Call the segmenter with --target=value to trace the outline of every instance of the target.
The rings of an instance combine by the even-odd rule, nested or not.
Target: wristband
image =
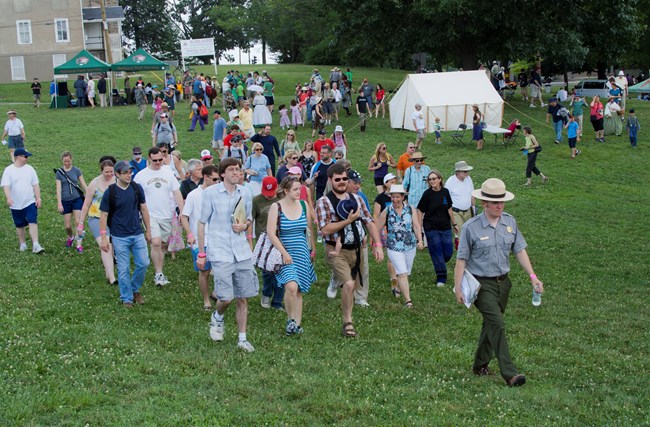
[[[453,223],[452,224],[453,227],[457,227],[457,224]]]
[[[187,236],[187,239],[193,239],[194,237],[195,236],[191,233],[190,232]]]
[[[537,279],[537,275],[533,273],[534,274],[530,274],[530,278],[531,280],[535,280]]]
[[[204,252],[199,252],[197,256],[199,258],[204,258],[206,257],[206,253]]]
[[[77,227],[77,230],[82,231],[84,229],[84,225],[83,224],[79,224]]]
[[[254,237],[252,236],[254,235],[251,234],[247,235],[248,240],[249,239],[252,239]]]
[[[310,256],[315,256],[316,255],[316,251],[314,250],[312,250],[310,254],[312,255]]]
[[[102,236],[105,236],[107,233],[107,231],[105,230],[100,230],[99,234]]]
[[[373,242],[372,247],[380,247],[380,248],[384,246],[380,243],[374,243]]]

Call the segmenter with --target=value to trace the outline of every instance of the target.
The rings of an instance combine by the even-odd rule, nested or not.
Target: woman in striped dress
[[[300,200],[301,182],[290,177],[285,177],[279,185],[284,192],[283,200],[270,206],[267,224],[267,233],[273,244],[282,254],[284,265],[276,275],[277,285],[285,287],[285,305],[287,313],[287,322],[285,331],[287,335],[301,334],[303,330],[301,326],[302,314],[302,295],[310,291],[311,285],[317,280],[313,265],[315,254],[315,244],[312,232],[308,242],[307,226],[313,222],[312,214],[304,202]],[[278,231],[278,215],[280,224]]]

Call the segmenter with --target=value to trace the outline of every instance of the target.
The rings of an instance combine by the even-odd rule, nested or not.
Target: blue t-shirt
[[[220,119],[214,121],[214,126],[213,139],[214,141],[223,140],[223,137],[224,131],[227,127],[227,124],[223,117],[218,118]]]
[[[132,182],[125,190],[121,189],[117,184],[114,184],[116,188],[115,210],[111,216],[110,232],[113,237],[129,237],[141,234],[143,233],[141,223],[139,207],[137,203],[136,195],[134,189],[140,193],[139,199],[140,203],[145,203],[145,195],[143,189],[139,184]],[[110,207],[110,190],[108,187],[103,195],[100,206],[100,211],[109,213]]]
[[[193,86],[193,93],[196,94],[202,94],[203,90],[202,91],[202,86],[201,81],[197,79],[197,80],[194,81]]]
[[[146,160],[143,156],[140,161],[141,162],[137,162],[133,159],[129,161],[130,166],[132,167],[132,178],[134,178],[137,173],[141,171],[147,167],[147,162]]]
[[[258,173],[258,175],[250,175],[250,181],[262,183],[263,178],[267,176],[267,169],[270,169],[271,167],[268,157],[263,154],[259,158],[254,155],[247,158],[244,169],[252,169]]]
[[[567,137],[570,138],[577,138],[579,127],[578,123],[574,121],[575,122],[569,122],[567,129]]]

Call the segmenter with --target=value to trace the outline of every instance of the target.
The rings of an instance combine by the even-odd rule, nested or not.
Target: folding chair
[[[510,137],[506,137],[504,136],[503,142],[504,148],[507,148],[508,144],[511,144],[514,148],[517,144],[517,141],[519,137],[521,132],[520,128],[522,126],[518,126]]]
[[[458,127],[455,133],[452,134],[452,143],[455,143],[460,146],[464,146],[466,144],[463,140],[465,133],[467,129],[467,125],[463,123],[461,123]]]

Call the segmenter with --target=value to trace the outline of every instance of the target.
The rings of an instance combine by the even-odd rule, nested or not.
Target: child
[[[329,254],[332,256],[336,256],[339,255],[342,245],[341,236],[339,235],[336,240],[334,249],[330,251],[329,250]]]
[[[302,125],[304,126],[302,119],[302,115],[300,107],[294,98],[290,103],[291,115],[291,125],[295,127],[294,128],[296,131],[298,129],[298,125]]]
[[[578,95],[574,93],[574,95],[571,101],[571,105],[573,106],[572,114],[574,115],[575,119],[579,126],[579,135],[582,136],[583,132],[583,108],[588,107],[588,106],[584,99]]]
[[[285,104],[283,104],[279,106],[280,121],[280,126],[282,130],[285,130],[285,126],[288,130],[291,126],[291,123],[288,116],[288,111]]]
[[[571,150],[571,159],[576,159],[574,158],[582,152],[576,148],[576,142],[580,141],[579,130],[579,124],[575,121],[575,117],[572,115],[567,116],[569,119],[567,123],[564,127],[567,131],[568,143]]]
[[[155,113],[158,113],[162,111],[162,105],[163,101],[161,96],[156,96],[153,107],[154,107],[155,111]]]
[[[520,149],[527,153],[528,160],[526,170],[526,175],[527,181],[523,186],[531,186],[531,181],[532,173],[534,173],[542,178],[544,184],[548,179],[536,166],[536,160],[538,152],[540,148],[539,144],[536,139],[534,135],[532,135],[532,131],[531,127],[527,126],[524,129],[524,134],[526,142],[525,146]]]
[[[635,115],[635,110],[630,108],[629,114],[626,125],[626,130],[628,131],[630,143],[633,148],[637,148],[637,137],[640,126],[638,119]]]
[[[441,131],[443,128],[440,122],[440,118],[436,117],[435,119],[434,130],[436,138],[436,144],[441,144]]]

